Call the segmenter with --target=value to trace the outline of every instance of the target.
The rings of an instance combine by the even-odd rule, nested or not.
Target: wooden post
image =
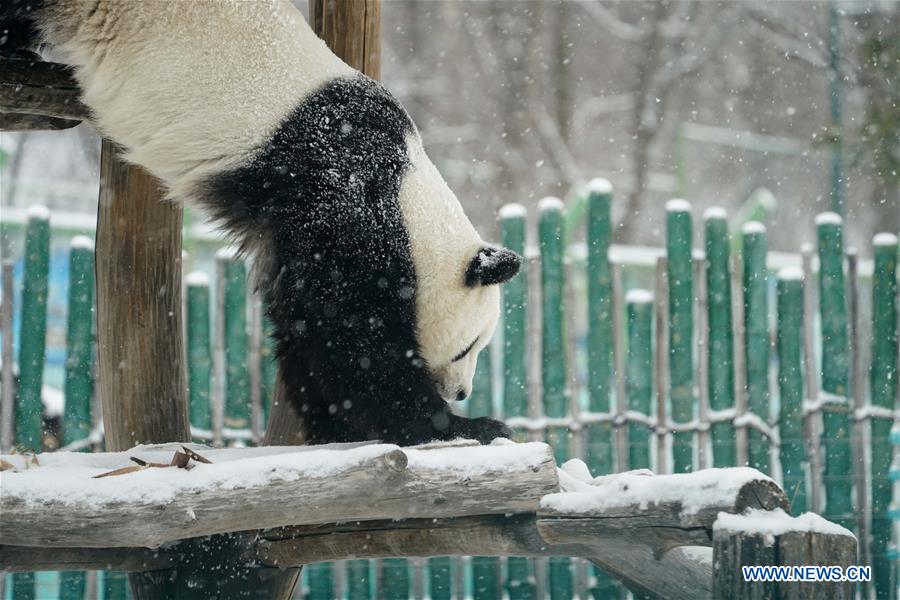
[[[101,178],[96,247],[99,385],[103,408],[106,448],[112,451],[125,450],[137,444],[190,440],[189,432],[181,308],[181,206],[163,199],[163,192],[158,181],[141,168],[122,163],[113,144],[105,139],[101,151],[100,174]]]
[[[753,566],[768,567],[825,567],[829,569],[825,577],[834,576],[836,567],[846,568],[857,564],[857,541],[851,532],[812,514],[800,518],[790,517],[779,509],[774,511],[752,510],[745,515],[721,515],[714,526],[713,553],[714,574],[713,597],[717,600],[746,600],[766,598],[782,598],[786,600],[799,600],[808,598],[849,600],[854,597],[854,582],[796,581],[780,582],[770,581],[749,581],[745,579],[742,567]],[[772,531],[762,531],[768,524],[772,526]]]

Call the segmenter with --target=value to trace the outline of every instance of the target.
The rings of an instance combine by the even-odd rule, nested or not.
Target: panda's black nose
[[[456,396],[456,400],[458,401],[462,401],[466,399],[467,395],[468,395],[464,389],[459,389]]]

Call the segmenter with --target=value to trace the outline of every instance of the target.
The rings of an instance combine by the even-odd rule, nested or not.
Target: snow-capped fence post
[[[707,266],[706,272],[709,340],[707,355],[714,360],[717,367],[709,370],[709,399],[711,411],[719,412],[734,409],[734,367],[731,298],[730,285],[730,243],[727,216],[724,210],[716,207],[708,209],[704,214],[704,237]],[[723,420],[711,424],[711,439],[713,459],[712,466],[719,467],[736,465],[734,430],[731,423]]]
[[[671,419],[674,424],[686,425],[694,419],[693,312],[692,223],[689,202],[679,199],[673,199],[666,203],[666,239],[668,296],[669,302],[668,318],[669,340],[668,348]],[[694,435],[692,431],[674,431],[672,435],[673,473],[682,473],[693,469],[693,445]]]
[[[597,179],[590,182],[588,193],[586,234],[587,238],[587,295],[588,323],[587,344],[589,410],[594,413],[609,413],[611,409],[610,401],[612,364],[612,285],[609,252],[612,235],[611,211],[612,197],[612,186],[608,181]],[[613,468],[612,453],[612,422],[591,423],[587,428],[587,463],[593,472],[604,474],[611,473]]]
[[[742,278],[743,286],[745,355],[746,369],[747,409],[751,418],[768,425],[770,407],[768,370],[769,366],[768,279],[766,260],[768,246],[766,229],[762,223],[752,221],[745,224],[742,229]],[[748,429],[748,465],[766,472],[770,472],[769,441],[764,432],[751,425]]]
[[[636,289],[630,291],[626,297],[628,332],[628,361],[626,370],[628,406],[628,410],[645,415],[651,414],[652,382],[653,367],[651,334],[652,328],[653,298],[649,291]],[[650,428],[644,423],[629,421],[627,426],[628,444],[628,469],[651,468],[650,449]]]
[[[565,297],[564,260],[565,243],[563,229],[564,205],[558,198],[547,197],[541,200],[539,206],[540,213],[538,226],[541,264],[542,316],[542,373],[541,377],[544,415],[551,419],[563,419],[568,416],[567,377],[566,364],[564,306]],[[572,598],[571,576],[569,569],[569,560],[564,558],[551,558],[549,565],[549,582],[551,598]],[[567,426],[548,425],[546,432],[547,441],[553,448],[558,463],[564,463],[569,457],[569,432]]]
[[[822,338],[821,391],[829,400],[822,405],[824,463],[825,515],[830,520],[851,528],[853,520],[851,495],[852,481],[847,474],[852,472],[850,429],[851,423],[848,400],[849,393],[848,380],[849,370],[846,296],[845,289],[842,218],[834,213],[824,213],[817,216],[816,221],[818,242],[821,332]]]
[[[211,395],[212,367],[210,328],[210,285],[208,276],[204,273],[194,271],[185,277],[186,291],[186,338],[188,362],[188,388],[191,426],[199,430],[212,431],[212,418],[210,402]]]
[[[528,276],[525,268],[502,287],[503,309],[502,313],[503,333],[503,418],[528,417],[528,357],[526,345]],[[500,209],[499,220],[502,245],[524,257],[526,253],[526,209],[520,204],[509,204]],[[507,561],[505,589],[511,600],[521,600],[530,596],[529,560],[518,557],[510,557]],[[429,566],[431,577],[431,596],[436,599],[435,593],[446,592],[449,599],[449,558],[446,565],[437,565],[435,561],[444,559],[430,559]],[[514,438],[524,442],[527,438],[528,431],[514,431]]]
[[[90,435],[92,423],[91,406],[93,391],[93,374],[92,370],[93,344],[94,264],[94,245],[92,240],[83,236],[77,236],[71,240],[69,262],[69,280],[64,393],[65,397],[65,408],[63,424],[63,446],[86,438]]]
[[[37,452],[42,448],[42,390],[45,355],[50,240],[49,211],[44,207],[35,206],[30,209],[25,235],[24,278],[21,306],[21,331],[19,347],[19,377],[16,410],[15,441],[17,445]]]
[[[895,405],[898,388],[898,343],[897,300],[898,296],[897,273],[898,239],[895,234],[881,233],[873,238],[874,267],[872,289],[872,329],[870,383],[872,417],[870,426],[871,488],[872,518],[871,522],[872,542],[871,554],[874,571],[874,584],[877,594],[887,597],[891,589],[891,562],[888,556],[891,526],[888,511],[891,501],[891,485],[889,474],[892,457],[892,448],[888,442],[892,423],[892,413],[900,407]]]
[[[791,517],[779,509],[769,511],[752,509],[743,514],[720,514],[713,527],[713,593],[714,600],[749,600],[761,598],[782,598],[786,600],[800,600],[806,598],[849,600],[854,597],[854,581],[791,581],[777,582],[746,573],[747,568],[760,567],[799,568],[804,574],[818,566],[823,577],[841,577],[842,573],[837,570],[857,565],[857,540],[851,532],[810,512],[800,517]]]
[[[557,198],[548,197],[539,202],[538,234],[541,256],[541,378],[544,415],[551,419],[565,419],[568,415],[569,403],[566,388],[568,380],[566,369],[565,309],[565,269],[563,263],[565,255],[565,242],[563,232],[564,204]],[[564,558],[551,558],[549,563],[548,584],[551,598],[571,598],[573,594],[569,560]],[[553,449],[557,462],[561,464],[569,459],[569,428],[564,425],[547,425],[546,440]]]
[[[793,514],[797,515],[808,511],[806,480],[807,459],[804,438],[802,349],[802,334],[804,318],[803,307],[803,272],[795,268],[784,268],[778,273],[777,286],[777,333],[778,383],[780,402],[779,427],[780,443],[780,458],[783,487],[791,503]]]

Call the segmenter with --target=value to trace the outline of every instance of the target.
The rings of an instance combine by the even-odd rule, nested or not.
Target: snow
[[[749,221],[742,226],[742,233],[745,235],[761,234],[765,234],[767,230],[765,225],[758,221]]]
[[[197,464],[190,471],[176,468],[150,468],[121,476],[93,479],[95,475],[134,464],[127,457],[134,456],[150,462],[169,463],[175,450],[150,452],[139,446],[127,452],[96,455],[103,458],[91,465],[91,454],[62,452],[37,455],[39,465],[20,472],[5,471],[1,474],[5,500],[20,499],[27,503],[59,502],[63,504],[84,503],[98,506],[117,502],[162,503],[170,501],[180,494],[209,489],[236,489],[260,486],[277,480],[292,481],[302,478],[327,478],[392,450],[395,446],[376,444],[336,452],[332,450],[310,450],[305,452],[282,448],[262,448],[263,456],[230,459],[218,452],[214,454],[204,447],[191,446],[215,463],[210,465]],[[2,457],[18,467],[23,457],[14,455]]]
[[[209,276],[205,273],[201,271],[193,271],[185,277],[185,284],[189,286],[210,286],[210,280]]]
[[[830,225],[841,225],[843,221],[842,217],[836,213],[832,212],[825,212],[818,214],[815,218],[815,226]]]
[[[874,246],[894,246],[898,245],[898,236],[895,234],[887,232],[882,232],[874,235],[872,242]]]
[[[395,445],[375,443],[361,443],[298,447],[269,447],[214,449],[198,444],[184,444],[213,462],[209,465],[197,463],[189,470],[174,468],[150,468],[119,476],[94,479],[96,475],[135,464],[128,458],[133,456],[149,462],[168,464],[179,444],[139,446],[125,452],[107,453],[56,452],[36,455],[36,466],[30,455],[14,454],[1,457],[18,469],[0,473],[5,503],[16,500],[34,504],[48,503],[104,505],[118,502],[165,503],[182,494],[205,490],[234,490],[265,485],[273,481],[294,481],[301,478],[326,479],[397,449]],[[402,448],[408,459],[408,469],[441,469],[461,481],[476,475],[538,468],[551,455],[548,446],[542,443],[504,444],[464,446],[452,442],[444,445],[432,445],[428,449]]]
[[[691,206],[689,202],[684,199],[676,198],[670,200],[666,202],[665,207],[666,212],[690,212]]]
[[[28,219],[49,220],[50,216],[50,211],[46,206],[38,204],[34,204],[28,208],[27,213]]]
[[[538,208],[541,212],[552,211],[562,211],[565,207],[563,201],[556,197],[550,196],[551,197],[546,197],[540,200],[538,204]]]
[[[525,218],[527,215],[527,211],[525,207],[518,203],[508,203],[501,207],[499,211],[499,218],[502,219]]]
[[[70,249],[79,249],[94,250],[94,241],[87,236],[83,235],[78,235],[73,237],[70,241]]]
[[[60,417],[64,414],[65,400],[63,390],[46,385],[43,385],[41,394],[44,414],[48,417]]]
[[[691,252],[692,259],[696,261],[702,261],[706,259],[706,254],[704,250],[697,248],[693,248]]]
[[[705,507],[722,505],[732,501],[740,489],[749,482],[759,480],[771,480],[757,470],[745,467],[723,469],[707,469],[693,473],[673,475],[653,475],[649,470],[639,470],[594,478],[590,483],[582,480],[572,475],[573,469],[560,472],[560,483],[564,493],[545,495],[541,501],[541,509],[567,514],[600,513],[636,505],[646,508],[653,504],[680,502],[686,514],[695,514]]]
[[[724,208],[718,206],[714,206],[706,209],[703,214],[703,221],[716,219],[723,220],[727,220],[727,213]]]
[[[611,194],[613,191],[613,186],[611,182],[604,178],[593,178],[587,185],[587,192],[595,194]]]
[[[786,266],[778,271],[777,278],[784,281],[802,281],[804,278],[804,273],[802,268],[794,266]]]
[[[626,293],[625,298],[626,304],[634,303],[637,304],[645,304],[653,302],[653,293],[644,289],[631,289]]]
[[[743,532],[755,535],[764,535],[768,544],[774,543],[774,537],[790,532],[807,532],[854,537],[853,533],[838,524],[833,523],[814,513],[808,512],[794,518],[779,508],[771,511],[760,509],[749,509],[742,514],[719,513],[713,527],[714,532]]]

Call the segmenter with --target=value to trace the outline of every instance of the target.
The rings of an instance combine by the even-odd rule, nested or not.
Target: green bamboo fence
[[[220,258],[224,264],[224,298],[225,356],[226,376],[224,422],[226,428],[245,430],[250,429],[250,416],[251,408],[249,390],[249,380],[247,360],[248,354],[246,267],[244,262],[226,253],[221,253]]]
[[[689,202],[676,198],[666,203],[666,229],[667,275],[669,294],[669,351],[668,355],[669,365],[670,415],[674,424],[683,424],[691,422],[694,416],[693,305],[692,224]],[[688,430],[672,433],[672,450],[673,472],[678,473],[689,471],[693,469],[693,433]]]
[[[550,197],[540,201],[539,207],[540,215],[538,224],[541,259],[542,319],[542,402],[545,416],[554,419],[562,419],[569,415],[566,367],[565,324],[563,307],[565,296],[564,264],[565,242],[563,234],[564,206],[559,199]],[[549,559],[549,593],[551,598],[570,599],[573,594],[569,559],[553,557]],[[561,464],[569,459],[569,432],[566,426],[555,425],[547,427],[546,438],[553,448],[557,462]]]
[[[186,342],[188,358],[188,384],[190,419],[193,428],[212,431],[211,396],[212,370],[210,296],[210,282],[208,276],[201,272],[192,272],[185,278],[187,302]]]
[[[704,237],[707,266],[706,270],[708,299],[709,357],[715,361],[716,367],[709,370],[708,390],[711,410],[720,412],[734,408],[734,344],[732,324],[732,309],[730,263],[730,243],[727,215],[723,209],[716,207],[704,212]],[[735,466],[736,456],[734,429],[726,420],[711,425],[711,439],[713,455],[713,467]]]
[[[823,428],[821,443],[824,453],[824,471],[823,480],[826,501],[824,517],[852,530],[854,521],[851,497],[852,480],[848,475],[852,469],[850,436],[851,422],[847,398],[849,394],[848,381],[849,373],[847,315],[844,274],[843,225],[841,217],[833,213],[822,213],[816,219],[820,270],[819,277],[819,290],[822,345],[821,388],[826,400],[822,416]]]
[[[742,247],[744,315],[747,410],[767,424],[769,417],[769,381],[768,377],[769,361],[768,288],[768,275],[766,264],[768,244],[765,226],[757,222],[748,222],[742,228]],[[769,444],[765,434],[750,426],[748,433],[748,452],[749,466],[769,473]]]
[[[890,573],[892,564],[888,554],[891,526],[888,512],[891,502],[891,484],[889,474],[892,458],[891,446],[888,441],[892,424],[891,412],[900,408],[895,406],[898,388],[898,332],[897,311],[898,291],[897,276],[898,240],[895,234],[883,233],[873,238],[874,258],[872,292],[872,329],[870,381],[871,395],[871,405],[882,412],[871,421],[871,456],[872,548],[871,553],[874,571],[874,585],[878,598],[889,598],[893,589]]]
[[[627,316],[628,348],[626,372],[628,410],[647,415],[651,414],[652,388],[652,335],[653,297],[650,292],[640,289],[633,289],[625,297]],[[630,421],[628,425],[628,465],[630,469],[651,468],[650,451],[651,431],[646,424]]]
[[[528,388],[526,338],[527,328],[527,278],[528,264],[526,259],[519,273],[502,287],[503,393],[503,414],[505,418],[520,417],[528,417]],[[524,257],[526,253],[526,209],[518,204],[510,204],[503,207],[499,213],[502,245]],[[529,600],[534,594],[531,576],[531,562],[521,557],[510,557],[507,561],[504,588],[511,600]],[[527,439],[527,432],[514,430],[514,437],[520,441]],[[441,570],[442,581],[445,576],[449,582],[449,562],[446,577]],[[433,598],[436,585],[432,584],[432,594]],[[438,590],[444,590],[445,586],[438,586]]]
[[[93,394],[93,321],[94,285],[94,245],[92,240],[83,236],[77,236],[70,242],[69,269],[69,283],[67,304],[66,353],[64,388],[65,400],[61,442],[65,445],[77,443],[89,437],[91,426],[91,402]],[[86,585],[86,573],[68,571],[60,573],[60,600],[80,600],[84,598]]]
[[[786,267],[778,273],[777,288],[777,330],[778,386],[780,398],[780,457],[783,487],[790,501],[793,514],[798,515],[809,510],[806,489],[807,465],[803,425],[803,372],[801,352],[804,321],[803,306],[803,271],[797,268]]]

